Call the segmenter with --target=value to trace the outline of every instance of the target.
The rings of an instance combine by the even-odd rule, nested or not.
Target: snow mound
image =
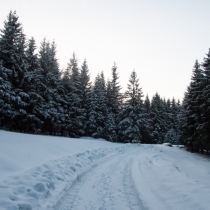
[[[161,145],[172,147],[172,144],[170,143],[164,143]]]
[[[0,209],[11,210],[17,210],[22,209],[26,210],[39,209],[49,209],[53,207],[55,201],[64,196],[66,191],[79,177],[83,173],[106,158],[124,152],[129,145],[114,148],[96,149],[91,151],[89,150],[70,156],[64,157],[60,159],[52,160],[38,167],[33,168],[17,176],[13,176],[0,183]]]

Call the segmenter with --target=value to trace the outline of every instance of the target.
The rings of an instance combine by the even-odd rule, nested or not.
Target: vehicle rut
[[[126,164],[124,172],[124,188],[126,196],[127,200],[128,199],[130,210],[146,210],[146,209],[143,204],[140,198],[139,192],[137,190],[135,186],[134,179],[133,181],[131,169],[133,162],[133,158],[130,158],[129,162]]]
[[[119,209],[119,205],[123,207],[124,210],[147,210],[143,205],[135,186],[132,176],[131,169],[133,157],[135,156],[135,147],[132,147],[132,149],[129,149],[123,153],[117,154],[114,155],[105,159],[78,177],[65,194],[56,204],[53,209],[56,210],[86,209],[87,210],[112,210]]]

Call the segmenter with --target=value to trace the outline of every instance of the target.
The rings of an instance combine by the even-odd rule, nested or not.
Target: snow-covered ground
[[[210,157],[190,153],[177,147],[169,147],[165,145],[136,145],[111,143],[101,139],[82,138],[78,139],[32,135],[8,132],[0,130],[0,210],[37,210],[41,209],[58,210],[67,210],[71,209],[80,210],[119,210],[117,209],[133,210],[137,209],[144,210],[167,210],[172,209],[183,210],[206,210],[210,209]]]

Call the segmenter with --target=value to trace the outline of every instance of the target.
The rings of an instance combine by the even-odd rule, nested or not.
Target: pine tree
[[[164,106],[163,101],[158,93],[156,93],[153,97],[151,103],[151,110],[152,128],[152,132],[150,133],[151,141],[152,139],[153,143],[157,143],[159,144],[164,142],[164,138],[167,128],[166,130],[166,125],[164,121]]]
[[[28,123],[27,128],[28,126],[28,132],[40,133],[41,132],[41,128],[43,123],[39,117],[41,112],[43,111],[42,108],[43,99],[40,93],[42,89],[43,85],[43,69],[41,69],[38,57],[39,56],[35,53],[36,49],[36,43],[33,37],[29,39],[26,51],[26,55],[27,65],[28,63],[27,71],[25,79],[24,89],[27,90],[30,99],[29,104],[28,110],[29,114],[27,117],[28,119]]]
[[[179,128],[179,120],[180,106],[180,102],[176,103],[175,99],[173,98],[171,102],[169,99],[166,101],[165,108],[165,116],[166,128],[166,132],[164,140],[164,142],[168,142],[172,144],[176,144],[176,146],[179,142],[180,135]]]
[[[85,134],[85,129],[84,125],[85,121],[85,110],[82,106],[83,95],[82,91],[81,78],[81,72],[78,66],[78,62],[75,53],[74,53],[66,70],[70,72],[69,85],[69,91],[68,100],[67,98],[69,108],[68,110],[70,119],[69,132],[70,136],[75,137],[77,137]]]
[[[20,40],[20,39],[22,36],[22,27],[20,23],[18,21],[18,15],[17,17],[15,10],[13,13],[11,10],[7,18],[7,21],[4,22],[4,29],[1,29],[0,48],[0,61],[1,59],[3,63],[2,64],[4,67],[12,70],[16,64],[17,60],[16,59],[18,56],[18,47]]]
[[[60,128],[60,115],[58,110],[59,108],[59,103],[60,97],[58,93],[58,88],[60,76],[59,66],[58,61],[56,57],[56,47],[54,41],[51,45],[45,38],[41,43],[41,47],[39,53],[39,58],[40,66],[43,70],[43,84],[41,94],[44,100],[42,104],[42,112],[40,113],[40,117],[44,123],[42,128],[44,133],[51,134],[59,134]]]
[[[183,102],[182,119],[181,123],[182,125],[182,138],[184,142],[183,143],[189,147],[191,151],[193,151],[198,150],[203,147],[202,144],[202,125],[201,127],[202,113],[201,108],[203,105],[203,98],[204,78],[203,73],[197,60],[196,61],[193,70],[193,74],[192,74],[190,86],[188,88]]]
[[[205,55],[208,57],[204,58],[204,62],[202,63],[203,71],[199,77],[198,87],[195,88],[195,92],[196,92],[198,96],[197,97],[198,105],[200,105],[199,109],[200,113],[200,115],[198,119],[197,118],[198,124],[197,132],[198,131],[200,135],[200,142],[202,147],[201,150],[206,149],[206,150],[210,150],[210,118],[209,120],[210,112],[210,99],[209,101],[210,95],[210,48],[208,54]]]
[[[184,145],[188,144],[186,142],[188,130],[187,121],[187,113],[188,101],[188,97],[190,89],[190,88],[188,85],[186,92],[185,90],[184,97],[182,103],[181,110],[180,108],[179,122],[180,138],[179,140],[180,144],[186,144]]]
[[[90,110],[88,124],[89,135],[90,135],[95,138],[106,138],[106,135],[104,131],[106,123],[106,117],[108,113],[107,103],[106,90],[106,86],[103,71],[100,75],[99,73],[95,79],[93,88],[91,93],[91,97],[90,99],[91,101],[90,106]]]
[[[34,71],[39,68],[40,68],[40,64],[38,58],[38,54],[36,53],[35,52],[37,48],[35,39],[32,36],[32,38],[28,40],[28,42],[26,51],[25,55],[26,53],[26,58],[28,66],[28,70],[30,71]]]
[[[81,110],[83,110],[83,114],[82,123],[84,129],[84,133],[81,134],[86,135],[88,134],[87,127],[88,118],[90,110],[90,103],[91,89],[91,85],[89,71],[88,66],[86,60],[84,60],[84,61],[81,68],[80,81],[81,99],[81,103],[80,101],[81,106]]]
[[[122,95],[120,92],[121,88],[119,84],[119,77],[117,71],[117,67],[115,63],[114,64],[112,68],[112,77],[111,81],[108,81],[107,84],[107,103],[108,108],[107,121],[105,129],[106,135],[106,139],[110,140],[111,141],[116,141],[118,140],[117,131],[117,126],[118,122],[117,121],[117,117],[119,113],[122,106]]]
[[[26,67],[25,52],[26,45],[25,36],[22,29],[21,23],[17,22],[19,17],[15,14],[17,13],[11,11],[8,16],[6,21],[4,23],[4,29],[1,30],[0,47],[0,58],[3,62],[2,64],[5,68],[13,70],[12,71],[12,82],[13,86],[17,88],[21,87],[24,81],[24,75],[26,71]]]
[[[151,111],[151,103],[148,95],[146,95],[146,97],[144,101],[143,111],[144,113],[144,122],[142,132],[142,143],[152,143],[150,138],[150,134],[152,130],[152,126]]]
[[[104,138],[108,140],[114,142],[112,141],[117,141],[118,137],[117,136],[116,116],[118,115],[113,111],[113,92],[112,84],[108,79],[107,84],[106,92],[107,102],[107,107],[106,122],[104,130],[104,134],[105,136]]]
[[[178,100],[176,103],[175,99],[172,99],[172,108],[171,106],[172,110],[173,125],[174,135],[173,142],[170,143],[175,144],[179,144],[180,134],[179,126],[180,122],[180,115],[181,107],[179,99]]]
[[[10,80],[9,77],[10,76],[12,71],[9,69],[4,68],[2,65],[2,61],[0,61],[0,127],[6,129],[12,129],[12,118],[14,114],[14,109],[12,106],[12,101],[15,101],[16,98],[15,93],[12,89],[12,85]]]
[[[118,114],[122,105],[122,94],[120,92],[121,88],[119,84],[119,76],[118,76],[116,63],[115,62],[112,68],[112,78],[110,82],[110,89],[109,102],[112,113],[117,114]]]
[[[141,142],[142,139],[141,130],[143,126],[143,103],[142,99],[143,95],[141,88],[139,86],[139,80],[135,71],[134,69],[131,74],[127,90],[125,94],[125,100],[124,107],[119,115],[118,133],[121,141],[124,142],[131,142],[135,143],[137,142]]]
[[[62,124],[61,129],[64,136],[70,136],[69,130],[70,130],[71,123],[70,114],[69,116],[70,110],[69,112],[70,106],[70,95],[71,91],[70,78],[71,70],[70,68],[66,68],[63,74],[63,76],[61,80],[62,87],[62,91],[61,93],[63,101],[63,108],[64,114],[62,120]]]
[[[8,16],[6,21],[4,23],[4,29],[1,30],[0,45],[0,59],[2,63],[2,70],[4,73],[4,78],[6,78],[7,82],[11,84],[10,88],[12,92],[9,91],[12,96],[10,102],[9,100],[10,106],[7,108],[11,108],[5,112],[10,113],[11,118],[6,119],[11,122],[10,124],[10,128],[15,130],[22,131],[26,131],[27,121],[27,109],[29,101],[30,100],[26,90],[23,89],[27,71],[27,63],[25,53],[26,45],[25,36],[23,33],[22,26],[18,21],[18,17],[15,12],[11,11]]]

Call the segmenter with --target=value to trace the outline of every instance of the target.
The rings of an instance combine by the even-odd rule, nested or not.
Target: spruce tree
[[[143,111],[144,113],[144,122],[142,132],[142,143],[152,143],[150,138],[150,134],[152,130],[152,126],[151,111],[151,103],[148,95],[146,95],[146,97],[144,101]]]
[[[196,93],[197,90],[197,105],[200,105],[199,109],[200,113],[200,115],[197,120],[198,124],[197,132],[198,131],[200,136],[201,150],[206,149],[206,150],[210,150],[210,118],[209,120],[210,112],[210,99],[209,101],[210,95],[210,48],[208,54],[205,55],[208,57],[204,58],[204,62],[202,64],[203,70],[203,74],[200,75],[199,80],[198,87],[194,87]]]
[[[54,41],[52,44],[44,39],[41,44],[41,47],[39,53],[39,58],[40,66],[43,70],[43,85],[42,89],[41,94],[44,100],[42,104],[42,112],[40,113],[40,117],[44,123],[42,127],[44,133],[51,134],[59,134],[60,127],[60,123],[58,107],[59,100],[60,98],[58,92],[58,88],[60,76],[59,66],[58,61],[56,57],[56,47]]]
[[[78,137],[85,134],[85,129],[84,125],[85,121],[85,110],[82,106],[82,102],[83,96],[81,82],[81,72],[78,66],[78,62],[75,53],[74,53],[68,64],[67,71],[70,71],[69,86],[69,95],[68,100],[67,98],[69,108],[68,110],[70,119],[69,132],[70,136],[74,137]]]
[[[10,121],[10,128],[15,130],[22,131],[27,131],[27,112],[28,104],[30,99],[28,93],[27,95],[27,90],[24,90],[24,84],[26,76],[27,70],[27,63],[25,54],[26,44],[25,36],[23,33],[22,26],[18,21],[18,17],[15,12],[11,11],[8,16],[6,21],[4,23],[4,27],[1,31],[0,40],[0,60],[2,64],[1,70],[4,75],[3,77],[7,80],[7,84],[11,84],[9,89],[13,91],[11,92],[9,91],[12,97],[9,102],[11,106],[7,107],[11,109],[5,112],[9,111],[11,118],[7,118],[8,121]]]
[[[20,40],[22,36],[22,28],[21,23],[18,22],[18,18],[20,17],[17,16],[15,10],[13,13],[11,10],[7,18],[7,19],[4,23],[4,28],[0,30],[1,31],[0,44],[0,60],[2,60],[2,64],[4,67],[12,70],[16,65],[17,61],[16,59],[18,56],[18,45],[20,44]]]
[[[164,105],[163,101],[158,93],[156,93],[153,97],[151,103],[151,112],[152,126],[152,130],[150,134],[150,137],[153,143],[157,143],[160,144],[164,142],[164,138],[167,128],[166,130],[166,125],[164,121]]]
[[[199,151],[200,148],[203,148],[203,139],[203,128],[202,123],[203,117],[202,117],[205,111],[200,108],[204,105],[203,102],[203,96],[204,82],[204,78],[202,70],[197,60],[196,61],[193,70],[192,76],[191,78],[191,82],[187,90],[183,103],[182,118],[181,122],[182,126],[182,140],[185,145],[189,147],[191,151]]]
[[[114,64],[112,68],[112,76],[111,80],[107,82],[107,104],[108,108],[107,121],[105,131],[107,133],[106,135],[107,137],[106,138],[111,141],[116,141],[118,140],[117,131],[117,126],[118,122],[117,121],[117,117],[119,113],[122,106],[122,95],[120,92],[121,88],[119,84],[119,77],[117,71],[117,67],[115,63]]]
[[[141,88],[139,86],[139,80],[135,71],[134,69],[131,74],[129,81],[127,90],[125,94],[125,101],[124,106],[120,114],[119,115],[118,134],[121,142],[132,142],[134,143],[141,142],[142,139],[141,130],[143,127],[144,120],[143,119],[143,103],[142,99],[143,95]]]
[[[3,67],[2,65],[2,61],[0,61],[0,127],[6,129],[12,129],[12,117],[13,119],[15,109],[14,108],[12,105],[12,102],[16,100],[16,96],[14,91],[13,90],[12,85],[10,80],[9,75],[11,75],[12,70]]]
[[[108,80],[107,83],[106,95],[107,99],[107,107],[106,122],[104,130],[104,134],[105,136],[104,138],[108,140],[114,142],[112,141],[117,141],[118,137],[117,136],[117,132],[116,119],[117,113],[114,113],[113,108],[113,89],[112,83]]]
[[[37,48],[35,39],[32,36],[28,41],[26,52],[25,55],[26,53],[26,58],[28,66],[28,70],[30,71],[34,71],[39,68],[40,68],[40,64],[38,58],[38,54],[35,52]]]
[[[81,118],[82,123],[84,130],[85,131],[81,134],[83,135],[87,135],[88,133],[87,126],[88,118],[90,110],[90,105],[91,87],[90,76],[88,66],[86,60],[84,60],[84,61],[81,68],[80,81],[81,99],[80,105],[81,103],[81,109],[83,112],[83,118]]]
[[[176,144],[176,146],[179,142],[180,135],[179,128],[179,120],[180,106],[180,102],[176,103],[175,99],[173,98],[171,102],[169,99],[166,102],[165,107],[165,111],[166,133],[164,138],[164,142],[168,142],[172,144]]]
[[[25,80],[24,89],[27,90],[30,99],[29,103],[28,112],[31,113],[27,116],[28,118],[28,130],[29,132],[40,133],[42,128],[43,123],[39,117],[41,112],[43,112],[42,107],[43,99],[40,93],[44,84],[43,83],[43,69],[41,69],[38,57],[38,54],[35,52],[37,47],[36,48],[36,43],[33,37],[32,38],[28,40],[28,43],[26,51],[26,58],[28,66],[27,68],[27,72]]]
[[[116,63],[115,62],[112,68],[112,78],[110,82],[110,91],[109,98],[110,106],[112,113],[116,114],[116,116],[119,112],[122,105],[122,94],[120,92],[121,88],[119,82],[119,77],[118,75]]]
[[[106,86],[103,71],[102,73],[97,75],[95,79],[93,88],[91,93],[90,104],[90,110],[89,114],[88,127],[89,135],[90,135],[95,138],[106,138],[105,130],[107,113],[108,113],[107,103],[106,90]]]

